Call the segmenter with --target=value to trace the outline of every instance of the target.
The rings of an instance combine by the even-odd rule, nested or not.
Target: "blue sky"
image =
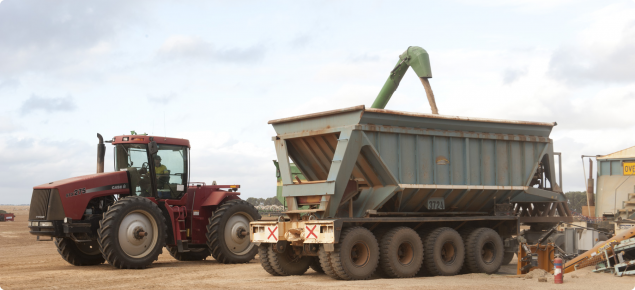
[[[580,154],[606,154],[635,145],[631,138],[635,124],[631,109],[635,106],[635,1],[514,1],[492,0],[468,1],[39,1],[0,0],[0,204],[29,203],[32,186],[55,180],[94,172],[97,132],[108,138],[133,131],[191,139],[192,147],[192,181],[242,184],[243,196],[268,197],[275,194],[274,149],[271,136],[275,135],[267,120],[325,110],[372,103],[397,59],[409,45],[421,46],[430,53],[433,76],[431,82],[441,114],[491,118],[559,122],[552,133],[555,149],[564,153],[564,191],[584,189]],[[410,71],[386,108],[414,112],[429,112],[424,90]],[[112,150],[108,148],[106,170],[112,170]]]

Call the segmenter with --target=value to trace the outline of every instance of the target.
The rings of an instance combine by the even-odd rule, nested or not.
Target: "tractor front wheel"
[[[99,246],[104,258],[112,265],[121,269],[141,269],[145,268],[154,262],[162,252],[167,236],[165,219],[157,205],[148,199],[137,196],[131,196],[119,200],[109,208],[100,222],[99,237]]]
[[[65,261],[75,266],[79,266],[98,265],[105,262],[105,261],[99,249],[98,243],[96,241],[90,242],[85,242],[77,243],[69,238],[56,238],[55,243],[58,252]]]
[[[207,227],[207,242],[212,255],[218,262],[226,264],[242,263],[246,263],[253,259],[258,252],[258,248],[250,242],[249,223],[260,219],[260,215],[253,205],[243,200],[236,199],[223,202],[209,219],[209,223]]]

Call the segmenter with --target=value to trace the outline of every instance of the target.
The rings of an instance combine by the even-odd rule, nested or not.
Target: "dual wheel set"
[[[211,255],[219,262],[228,264],[249,262],[257,254],[257,249],[250,242],[248,235],[238,235],[243,230],[249,228],[249,222],[260,219],[260,215],[252,205],[242,200],[229,200],[221,204],[210,218],[206,229],[207,245],[201,245],[197,248],[190,248],[188,252],[179,252],[176,246],[166,246],[167,232],[166,219],[158,206],[146,198],[135,196],[121,199],[115,203],[105,212],[97,230],[98,239],[90,241],[75,241],[70,238],[56,238],[55,243],[59,253],[66,261],[73,265],[80,266],[96,265],[106,262],[120,269],[140,269],[145,268],[157,260],[164,246],[175,259],[183,261],[190,261],[203,260]]]
[[[393,278],[409,278],[417,276],[436,275],[449,276],[461,273],[484,273],[491,274],[497,272],[502,264],[509,261],[509,254],[505,254],[503,241],[496,231],[489,228],[466,228],[459,231],[446,227],[433,228],[417,231],[403,226],[390,229],[380,229],[373,232],[363,227],[353,227],[344,229],[341,234],[339,243],[335,244],[334,251],[327,252],[321,244],[317,256],[302,256],[298,248],[287,246],[283,252],[277,252],[274,244],[261,244],[258,251],[261,264],[266,271],[274,276],[299,275],[304,274],[310,267],[335,279],[346,280],[362,280],[371,278],[371,276]]]

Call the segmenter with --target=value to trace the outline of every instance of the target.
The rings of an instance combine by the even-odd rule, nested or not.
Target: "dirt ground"
[[[16,214],[16,222],[0,222],[0,289],[6,289],[200,289],[223,288],[276,289],[319,289],[332,288],[355,289],[393,289],[397,288],[490,290],[497,289],[626,289],[630,290],[635,288],[635,277],[615,277],[610,274],[593,274],[589,268],[565,275],[565,283],[560,285],[553,284],[553,279],[543,282],[538,282],[538,277],[531,279],[511,278],[515,273],[516,261],[502,268],[500,272],[494,275],[480,274],[471,274],[448,277],[424,277],[408,279],[377,279],[365,281],[338,281],[310,270],[303,276],[275,277],[267,274],[256,259],[247,264],[233,265],[219,264],[210,257],[208,261],[190,262],[178,262],[165,251],[150,268],[142,270],[122,270],[116,269],[107,264],[85,267],[75,267],[64,261],[57,252],[53,242],[49,241],[36,241],[35,236],[29,235],[27,226],[28,206],[0,206],[0,208]]]

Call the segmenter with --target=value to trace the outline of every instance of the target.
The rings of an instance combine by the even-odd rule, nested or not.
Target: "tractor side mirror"
[[[157,153],[158,151],[158,147],[156,142],[155,141],[151,141],[149,144],[149,151],[150,155],[153,155]]]

